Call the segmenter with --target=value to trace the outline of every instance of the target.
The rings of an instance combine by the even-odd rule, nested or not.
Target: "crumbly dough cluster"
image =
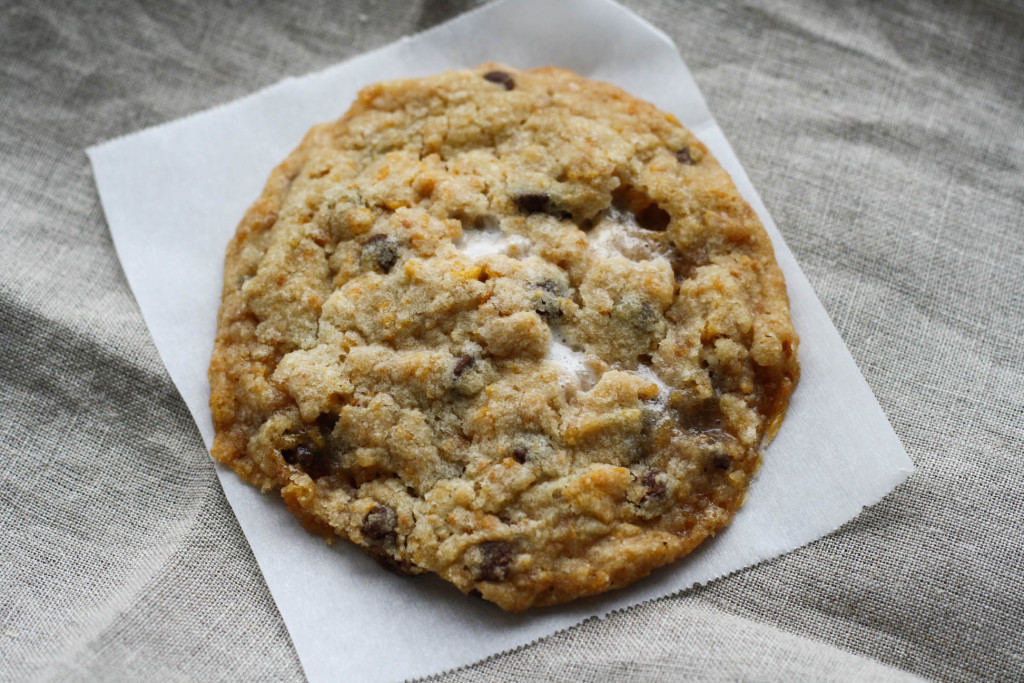
[[[513,612],[618,588],[687,553],[731,521],[760,463],[762,445],[778,428],[799,373],[784,281],[764,229],[707,149],[673,118],[613,87],[553,68],[522,71],[491,64],[478,69],[368,86],[343,119],[313,128],[295,152],[275,170],[228,247],[222,307],[210,374],[216,438],[212,454],[263,491],[276,490],[309,532],[351,540],[392,568],[409,573],[432,572]]]

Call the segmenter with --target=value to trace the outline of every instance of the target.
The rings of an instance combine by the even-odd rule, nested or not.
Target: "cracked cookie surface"
[[[262,491],[276,490],[309,532],[351,540],[393,569],[409,573],[432,572],[511,611],[553,604],[625,585],[686,554],[729,523],[761,461],[761,448],[779,427],[799,373],[783,278],[762,225],[704,146],[672,117],[614,87],[553,68],[522,71],[491,64],[472,70],[369,86],[342,119],[315,127],[271,176],[262,195],[246,214],[227,250],[225,282],[210,373],[215,457]]]

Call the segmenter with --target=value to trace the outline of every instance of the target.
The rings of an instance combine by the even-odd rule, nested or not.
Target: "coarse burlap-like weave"
[[[1024,219],[1024,6],[997,2],[820,3],[814,0],[746,4],[636,0],[625,3],[675,39],[723,128],[919,470],[909,481],[846,527],[796,552],[698,589],[622,612],[444,676],[439,680],[902,680],[916,676],[957,681],[1024,678]],[[92,144],[231,100],[288,76],[319,69],[447,19],[472,6],[469,2],[346,3],[81,2],[0,4],[0,561],[0,680],[302,679],[298,659],[193,424],[158,358],[115,256],[83,149]]]

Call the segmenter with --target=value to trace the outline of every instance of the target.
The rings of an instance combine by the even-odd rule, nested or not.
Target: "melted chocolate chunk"
[[[453,369],[453,376],[457,378],[459,377],[475,363],[475,359],[471,356],[464,354],[456,363]]]
[[[722,470],[728,470],[732,464],[732,459],[728,455],[719,453],[714,455],[710,460],[710,465],[715,468]]]
[[[515,86],[515,82],[511,75],[506,72],[495,70],[484,74],[483,78],[488,81],[505,86],[505,90],[512,90]]]
[[[670,507],[673,499],[668,490],[671,480],[671,476],[659,469],[646,468],[641,475],[633,474],[633,481],[626,493],[627,500],[636,506],[636,512],[639,517],[649,520],[664,514]]]
[[[647,491],[640,503],[652,502],[653,503],[661,501],[665,498],[667,491],[663,478],[658,476],[663,474],[660,470],[654,469],[648,469],[641,478],[641,483]]]
[[[548,319],[561,317],[563,313],[560,306],[557,301],[553,302],[547,297],[542,297],[535,308],[535,312],[543,317]]]
[[[525,463],[528,458],[529,452],[527,448],[523,446],[520,446],[513,449],[511,455],[517,462],[521,464]]]
[[[648,334],[657,324],[660,317],[650,302],[641,299],[634,295],[628,295],[613,305],[612,314],[613,318],[626,324],[639,334]]]
[[[655,325],[658,320],[658,316],[654,308],[651,303],[647,301],[642,301],[640,307],[632,321],[640,329],[646,331]]]
[[[488,541],[477,546],[480,556],[480,563],[476,568],[476,579],[483,581],[503,581],[509,575],[514,555],[510,544],[503,541]]]
[[[559,288],[556,283],[549,281],[544,281],[537,285],[540,291],[540,295],[534,307],[535,312],[547,319],[562,317],[563,313],[559,293]]]
[[[300,444],[294,448],[281,451],[282,458],[289,464],[297,467],[305,472],[311,477],[315,479],[331,474],[332,457],[326,449],[315,449],[305,444]]]
[[[387,554],[374,555],[377,563],[383,568],[399,576],[414,576],[419,573],[416,566],[410,562],[398,559]]]
[[[389,540],[394,540],[397,526],[397,515],[394,509],[385,505],[375,505],[367,514],[362,523],[361,530],[364,536],[374,541],[383,543]]]
[[[309,461],[312,456],[312,451],[306,446],[301,444],[293,449],[288,449],[281,452],[282,456],[288,464],[301,466],[300,463]]]
[[[682,164],[688,165],[692,165],[694,162],[691,156],[690,149],[689,147],[684,147],[677,151],[675,155],[678,161]]]
[[[362,248],[361,259],[365,267],[387,274],[398,260],[398,246],[393,239],[385,235],[379,234],[370,237]]]

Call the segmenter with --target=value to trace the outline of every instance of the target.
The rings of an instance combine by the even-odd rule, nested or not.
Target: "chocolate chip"
[[[286,462],[299,468],[315,479],[331,474],[332,457],[327,449],[316,449],[306,444],[300,444],[294,448],[281,451],[281,455]]]
[[[527,448],[522,446],[520,446],[513,449],[511,455],[517,462],[521,464],[525,463],[528,457],[529,452]]]
[[[728,455],[719,453],[711,457],[710,464],[717,469],[725,470],[729,469],[732,464],[732,460]]]
[[[626,324],[638,334],[648,334],[658,324],[660,316],[650,302],[643,300],[638,296],[631,294],[627,294],[620,301],[613,305],[612,314],[615,319]]]
[[[363,246],[361,256],[364,267],[387,274],[398,260],[398,246],[393,239],[385,235],[379,234],[370,237]]]
[[[385,505],[375,505],[367,514],[362,523],[361,530],[364,536],[376,542],[384,542],[394,539],[397,526],[397,515],[394,509]]]
[[[480,562],[476,568],[476,579],[483,581],[503,581],[509,575],[514,555],[510,544],[503,541],[489,541],[480,544],[476,547],[480,555]]]
[[[288,449],[281,452],[282,456],[288,464],[302,466],[302,463],[311,461],[312,457],[312,450],[307,446],[301,444],[293,449]]]
[[[513,90],[515,83],[511,75],[505,72],[495,70],[484,74],[483,78],[488,81],[505,86],[505,90]]]
[[[469,355],[463,355],[456,363],[453,369],[453,373],[454,377],[458,378],[475,363],[475,359]]]
[[[688,165],[692,165],[694,162],[691,156],[690,149],[688,146],[677,151],[675,155],[678,161],[682,164]]]
[[[548,319],[560,317],[563,315],[559,293],[560,288],[556,283],[549,281],[545,281],[538,284],[537,286],[541,291],[534,308],[535,312]]]
[[[381,567],[399,576],[414,576],[420,573],[416,565],[404,560],[397,558],[385,553],[374,556]]]
[[[546,319],[561,317],[563,313],[560,305],[557,300],[553,300],[549,297],[542,296],[535,307],[534,311]]]
[[[647,490],[641,501],[642,505],[644,503],[661,501],[665,498],[667,491],[664,481],[664,473],[656,469],[648,469],[641,478],[641,484]]]

